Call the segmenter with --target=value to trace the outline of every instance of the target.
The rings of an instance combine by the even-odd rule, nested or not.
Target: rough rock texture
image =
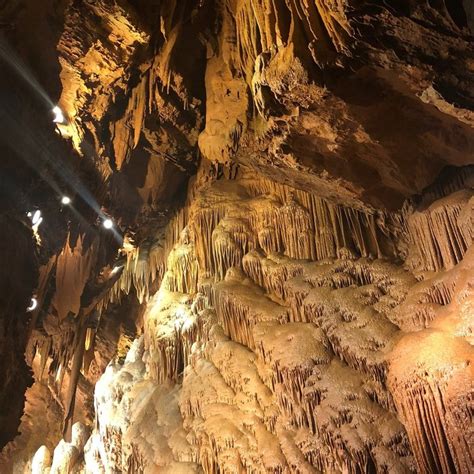
[[[0,150],[8,184],[1,186],[2,260],[13,275],[0,271],[1,302],[0,323],[0,407],[2,472],[199,472],[300,473],[321,472],[471,472],[473,464],[473,341],[474,95],[473,11],[468,1],[246,0],[128,0],[17,2],[0,3],[0,54],[6,72],[0,79],[3,102]],[[57,102],[65,118],[52,126],[50,110]],[[34,225],[25,213],[41,209],[44,221]],[[33,294],[39,306],[27,316],[24,311]],[[108,215],[115,221],[111,232],[100,225]],[[72,198],[72,206],[60,206],[63,193]],[[27,391],[29,365],[35,381]]]
[[[469,472],[472,461],[472,416],[469,405],[472,394],[472,248],[461,256],[460,263],[437,274],[423,271],[429,259],[410,271],[387,259],[376,244],[377,227],[353,225],[344,234],[350,246],[335,243],[335,255],[311,259],[310,250],[317,248],[318,232],[303,233],[301,221],[286,219],[286,229],[279,229],[280,217],[291,203],[293,217],[305,211],[310,221],[317,219],[310,196],[284,193],[281,185],[269,193],[266,183],[244,176],[219,180],[193,190],[185,221],[178,215],[170,224],[176,242],[168,257],[159,291],[149,301],[143,317],[145,335],[136,340],[123,363],[111,363],[95,388],[96,427],[87,443],[81,469],[91,472],[387,472]],[[459,192],[435,202],[436,208],[462,202],[461,208],[470,206],[470,192],[460,201]],[[359,243],[373,238],[373,254]],[[156,261],[149,252],[149,279]],[[297,240],[291,237],[299,229]]]
[[[139,359],[144,362],[141,377],[130,379],[131,362],[124,364],[113,390],[134,393],[123,383],[148,384],[168,388],[170,395],[180,388],[179,403],[181,415],[174,413],[175,435],[163,434],[168,443],[167,468],[181,461],[183,469],[194,469],[196,461],[205,472],[277,472],[348,471],[406,472],[420,470],[428,472],[468,472],[472,463],[469,400],[472,395],[472,321],[471,315],[472,251],[460,263],[442,275],[418,277],[378,255],[361,256],[364,247],[355,247],[341,258],[327,257],[315,262],[306,254],[319,237],[314,231],[305,237],[298,222],[299,240],[291,240],[293,225],[286,219],[286,230],[279,232],[275,217],[288,206],[275,194],[257,193],[255,181],[222,179],[197,191],[188,212],[190,218],[168,260],[160,291],[149,301],[144,317],[144,339],[135,343],[144,353]],[[123,431],[110,436],[102,434],[114,425],[101,409],[111,402],[103,400],[103,389],[96,389],[97,418],[103,445],[113,440],[112,452],[122,445],[121,460],[102,453],[101,463],[121,472],[132,464],[154,473],[165,461],[149,450],[149,436],[130,436],[143,426],[131,403],[120,402],[119,415],[129,420]],[[172,440],[184,426],[187,441],[177,447]],[[369,238],[375,231],[366,225],[358,237]],[[200,253],[210,258],[198,264],[198,278],[184,279],[195,274]],[[292,195],[292,206],[305,210],[304,204]],[[264,247],[267,234],[274,236],[273,248]],[[139,411],[154,412],[153,401]],[[155,429],[161,432],[161,415],[157,414]],[[430,310],[430,318],[416,317]],[[435,348],[441,345],[444,349],[438,356]],[[311,221],[316,216],[306,209]]]

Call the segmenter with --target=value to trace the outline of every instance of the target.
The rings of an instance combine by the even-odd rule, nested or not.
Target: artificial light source
[[[35,225],[39,224],[40,223],[42,219],[41,215],[41,211],[39,209],[35,211],[32,217],[32,224]]]
[[[61,200],[61,203],[64,205],[69,205],[71,202],[71,198],[67,196],[63,196]]]
[[[59,106],[55,106],[52,110],[52,111],[55,115],[53,122],[56,123],[63,124],[65,121],[64,115],[62,111]]]
[[[35,310],[38,305],[38,302],[36,298],[32,296],[30,304],[27,309],[27,312],[30,312]]]
[[[103,223],[104,228],[108,229],[112,229],[113,225],[113,221],[110,219],[108,218],[104,220]]]

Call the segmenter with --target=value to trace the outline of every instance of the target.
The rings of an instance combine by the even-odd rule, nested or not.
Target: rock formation
[[[0,325],[0,471],[7,473],[256,473],[377,472],[468,473],[474,469],[473,405],[474,225],[474,11],[467,0],[361,2],[354,0],[183,0],[67,0],[36,2],[17,1],[0,3],[1,115],[0,150],[2,154],[1,214]]]

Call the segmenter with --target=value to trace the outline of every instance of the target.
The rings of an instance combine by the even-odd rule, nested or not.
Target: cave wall
[[[48,106],[57,102],[66,118],[28,141],[6,120],[15,134],[5,139],[6,173],[25,194],[13,207],[16,227],[31,204],[40,205],[46,218],[39,232],[40,244],[27,235],[24,246],[14,235],[7,245],[27,250],[14,266],[38,260],[29,285],[6,292],[18,295],[18,309],[6,309],[2,323],[23,310],[30,294],[37,295],[41,307],[30,316],[29,329],[18,317],[19,333],[5,333],[5,348],[14,349],[6,372],[24,374],[17,408],[11,410],[0,465],[7,472],[362,472],[469,472],[473,464],[472,413],[473,211],[473,63],[472,13],[464,1],[370,3],[353,0],[304,2],[254,0],[190,1],[60,1],[34,5],[20,0],[0,7],[3,44],[9,44],[9,71],[24,81],[7,80],[9,90],[17,90],[28,130],[50,119]],[[52,102],[38,106],[22,70]],[[71,210],[57,207],[58,193],[66,191],[74,198]],[[111,235],[100,226],[105,217],[112,216],[117,229]],[[23,403],[29,368],[35,380]],[[44,409],[49,414],[39,430],[36,420]],[[7,191],[8,203],[16,202],[16,194]],[[27,145],[19,150],[12,136]],[[31,165],[38,158],[41,172]],[[39,33],[33,42],[29,30]]]
[[[241,170],[231,178],[210,176],[205,166],[190,189],[186,206],[171,220],[165,232],[168,249],[159,246],[143,249],[126,267],[107,299],[113,301],[119,288],[126,289],[140,262],[142,277],[131,282],[144,297],[143,335],[136,339],[124,360],[113,359],[95,386],[95,426],[86,444],[60,443],[51,456],[57,473],[74,463],[89,472],[469,472],[472,461],[471,413],[472,381],[472,274],[472,226],[464,220],[472,218],[473,190],[461,189],[444,196],[443,185],[430,192],[439,194],[430,205],[396,217],[389,223],[352,209],[336,206],[316,196],[280,185]],[[436,247],[419,252],[421,218],[426,232],[437,234]],[[156,274],[161,282],[156,293],[149,290]],[[397,248],[408,249],[403,266]],[[443,260],[441,248],[455,260]]]
[[[472,251],[466,250],[457,262],[438,272],[425,270],[431,260],[421,260],[422,267],[409,269],[355,245],[358,236],[371,240],[378,230],[365,225],[345,231],[354,247],[334,246],[340,254],[311,259],[311,249],[322,237],[314,230],[299,240],[305,218],[320,219],[308,196],[243,174],[231,180],[223,178],[191,190],[189,204],[170,224],[167,236],[175,241],[165,263],[151,251],[146,252],[148,280],[152,278],[154,264],[163,265],[161,286],[145,307],[143,336],[136,340],[124,361],[111,363],[95,388],[96,427],[85,447],[84,464],[92,473],[108,469],[120,472],[240,472],[376,471],[381,472],[468,472],[471,461],[468,400],[472,393],[471,307],[472,303]],[[458,205],[456,228],[462,228],[464,214],[472,205],[472,192],[459,191],[438,200],[422,213],[448,213]],[[290,207],[294,222],[280,218]],[[408,237],[412,244],[417,239],[416,231]],[[407,217],[409,223],[418,217],[415,212]],[[379,234],[378,244],[390,236]],[[134,271],[135,262],[121,276]],[[316,197],[320,208],[328,204]]]
[[[352,251],[342,243],[334,245],[336,254],[312,259],[310,250],[322,237],[308,222],[320,219],[325,202],[315,198],[320,207],[311,207],[311,196],[270,185],[252,176],[218,180],[194,190],[184,222],[177,217],[172,224],[176,242],[169,255],[159,291],[149,299],[144,316],[144,335],[136,340],[124,363],[111,363],[95,389],[97,426],[85,448],[85,466],[93,472],[104,468],[122,472],[469,472],[472,461],[469,402],[472,393],[472,249],[466,251],[457,263],[436,273],[421,268],[410,270],[356,244],[358,237],[381,244],[389,236],[377,233],[361,215],[362,224],[345,230],[354,247]],[[459,217],[472,205],[472,192],[458,192],[436,201],[424,214],[449,212],[454,203],[461,202]],[[333,210],[340,225],[344,213]],[[408,236],[412,243],[418,236],[414,233]],[[305,225],[313,230],[304,234]]]
[[[15,278],[3,273],[1,281],[0,305],[1,309],[0,318],[0,378],[1,382],[0,399],[0,421],[2,428],[0,443],[2,447],[17,434],[18,423],[23,411],[25,389],[32,383],[30,371],[24,359],[24,353],[27,341],[27,316],[26,309],[30,304],[31,297],[34,287],[37,270],[36,259],[32,242],[33,236],[30,229],[13,219],[1,216],[0,224],[8,237],[3,239],[0,249],[1,261],[10,268],[15,268]],[[27,251],[19,254],[16,249],[18,245]]]

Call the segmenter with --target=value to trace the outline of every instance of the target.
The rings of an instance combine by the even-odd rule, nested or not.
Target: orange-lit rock
[[[473,13],[467,1],[403,2],[224,0],[63,1],[17,2],[0,6],[1,100],[0,154],[2,158],[0,278],[0,368],[1,472],[63,473],[311,473],[318,472],[469,473],[474,463],[473,414],[473,350],[474,86]],[[42,209],[42,227],[33,229],[26,213]],[[50,113],[56,104],[64,111],[65,123],[56,126]],[[101,225],[106,217],[114,223],[111,230]],[[39,308],[26,311],[33,296]],[[27,390],[29,367],[34,381]],[[67,206],[59,199],[71,195]]]

